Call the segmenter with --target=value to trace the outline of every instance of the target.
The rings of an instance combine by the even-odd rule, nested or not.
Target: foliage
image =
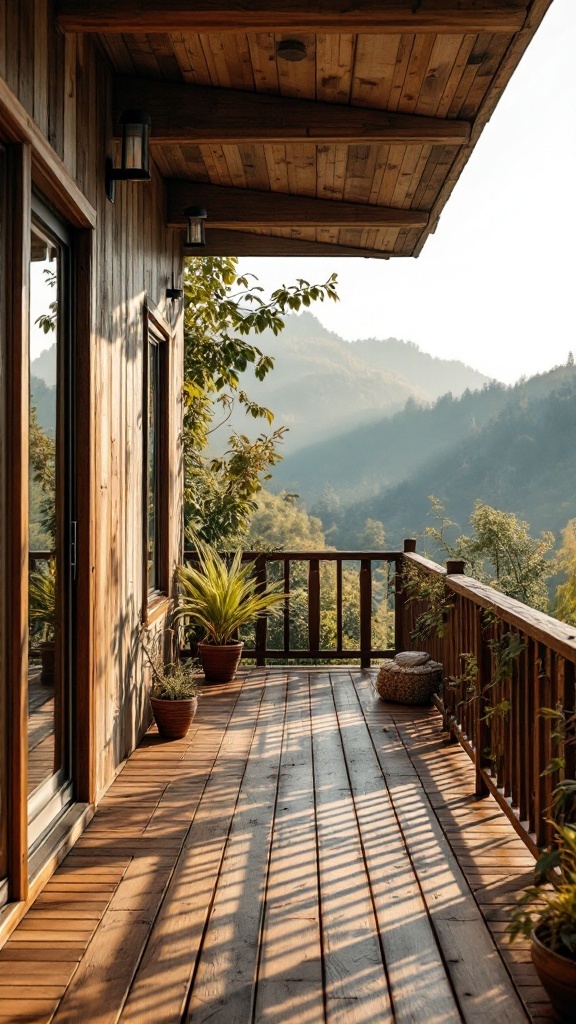
[[[31,634],[35,641],[45,643],[55,641],[56,613],[56,564],[54,559],[50,559],[37,570],[30,573],[29,578],[29,614]]]
[[[140,640],[152,673],[152,684],[150,694],[153,698],[172,701],[190,699],[200,694],[200,684],[198,672],[188,663],[183,661],[171,662],[166,663],[164,659],[165,633],[171,637],[171,630],[153,632],[145,627],[140,634]]]
[[[179,621],[185,620],[201,627],[205,632],[205,640],[218,646],[230,642],[237,630],[243,625],[255,621],[260,615],[273,614],[286,596],[281,589],[282,583],[273,584],[262,590],[258,589],[253,563],[242,564],[242,551],[237,551],[229,561],[202,541],[196,541],[198,567],[191,565],[179,565],[174,573],[180,588],[180,593],[175,619]]]
[[[404,593],[406,604],[417,603],[417,615],[411,635],[414,640],[425,640],[429,637],[435,635],[439,637],[443,636],[450,609],[453,607],[453,600],[446,590],[444,576],[434,572],[429,573],[421,569],[415,563],[404,561],[401,577],[401,587]]]
[[[55,442],[47,433],[43,431],[38,422],[36,406],[30,405],[29,443],[29,456],[33,482],[39,492],[38,525],[44,534],[47,534],[51,544],[54,544],[56,529],[56,504],[55,491],[56,487],[55,464]]]
[[[576,826],[553,821],[557,845],[543,854],[537,862],[535,877],[536,884],[526,891],[516,905],[508,929],[510,943],[519,936],[529,938],[534,928],[541,942],[554,952],[576,960]],[[541,884],[553,869],[558,869],[559,879],[554,888],[545,887]]]
[[[318,285],[299,279],[296,284],[275,289],[267,302],[262,295],[263,290],[246,275],[238,275],[236,258],[214,257],[188,259],[184,277],[185,305],[185,382],[183,391],[186,410],[183,436],[185,479],[185,525],[188,536],[194,534],[206,541],[225,546],[231,537],[246,529],[263,477],[281,457],[277,449],[285,430],[281,427],[252,441],[244,434],[232,433],[222,456],[210,456],[207,452],[210,436],[216,428],[215,419],[220,413],[224,425],[236,401],[255,420],[264,419],[271,425],[274,416],[269,409],[254,402],[240,386],[240,374],[251,367],[257,380],[262,381],[274,364],[248,337],[270,329],[276,336],[283,330],[285,314],[328,298],[336,300],[336,278],[333,274],[324,284]]]
[[[326,547],[325,539],[319,519],[308,514],[302,507],[298,500],[298,496],[284,493],[274,495],[262,488],[256,498],[256,507],[251,516],[250,523],[245,540],[246,547],[253,551],[274,551],[291,550],[296,551],[321,550]]]
[[[571,518],[562,532],[562,544],[558,552],[557,561],[558,567],[567,577],[565,581],[558,586],[555,597],[554,614],[560,620],[572,625],[576,625],[576,519]]]
[[[454,689],[458,689],[463,696],[460,704],[480,702],[482,719],[489,721],[495,717],[505,718],[511,707],[510,701],[503,695],[494,703],[494,694],[506,693],[506,684],[512,681],[514,666],[525,647],[518,633],[510,630],[494,635],[488,635],[498,625],[498,617],[494,609],[486,609],[481,614],[481,626],[486,645],[490,654],[490,679],[482,679],[476,655],[464,651],[460,656],[463,668],[459,676],[450,677],[449,684]],[[498,752],[492,751],[491,756]]]
[[[546,583],[555,570],[554,562],[547,557],[554,544],[554,536],[548,531],[543,533],[540,538],[530,537],[529,524],[512,513],[495,509],[477,500],[470,520],[474,531],[470,537],[461,536],[455,544],[456,557],[462,558],[467,562],[469,574],[533,608],[546,611],[549,603]]]

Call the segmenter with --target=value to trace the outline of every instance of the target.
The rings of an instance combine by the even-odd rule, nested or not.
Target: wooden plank
[[[394,142],[404,144],[424,143],[466,145],[470,137],[470,126],[467,121],[429,117],[261,94],[123,76],[117,76],[114,83],[113,120],[115,131],[119,133],[120,118],[124,110],[138,102],[148,113],[152,121],[150,145],[208,144],[217,142],[237,145],[249,143],[363,143]]]
[[[263,692],[261,675],[258,682],[245,686],[238,700],[228,729],[222,740],[206,790],[202,796],[164,901],[151,933],[149,942],[121,1017],[123,1024],[139,1024],[145,1017],[161,982],[163,990],[162,1021],[180,1020],[185,1007],[190,986],[219,875],[248,754],[254,738]]]
[[[202,256],[213,256],[242,255],[255,256],[259,255],[274,256],[329,256],[337,258],[341,256],[359,256],[386,259],[391,257],[394,253],[371,249],[364,249],[356,246],[333,244],[303,240],[291,237],[280,237],[269,234],[254,234],[247,231],[233,231],[208,228],[206,232],[206,245],[202,250]]]
[[[94,227],[97,213],[82,193],[62,162],[38,127],[34,123],[23,106],[11,91],[4,80],[0,77],[0,122],[8,141],[26,143],[32,147],[33,174],[38,185],[46,197],[54,202],[75,227]]]
[[[393,1016],[365,861],[353,804],[328,675],[317,675],[314,679],[311,696],[315,791],[316,795],[320,892],[326,995],[326,1019],[329,1024],[342,1024],[346,1022],[377,1021],[383,1024],[392,1024]]]
[[[28,478],[29,412],[29,277],[31,222],[31,152],[28,146],[7,147],[7,173],[8,193],[7,255],[11,254],[11,272],[6,314],[6,337],[8,341],[7,377],[6,470],[9,485],[6,508],[6,534],[8,541],[6,580],[10,599],[6,608],[7,719],[10,742],[8,753],[8,814],[7,823],[9,896],[14,901],[26,900],[28,893],[28,816],[27,812],[28,722],[28,548],[29,482]]]
[[[185,1018],[189,1023],[242,1024],[250,1018],[254,995],[254,983],[257,971],[271,837],[276,810],[278,775],[283,739],[285,711],[286,679],[280,674],[267,681],[255,734],[240,790],[222,863],[209,923],[204,939]]]
[[[391,991],[395,1022],[425,1021],[429,1024],[459,1024],[461,1018],[444,966],[427,910],[382,774],[351,679],[339,673],[333,680],[333,693],[354,802],[369,874],[377,919]],[[385,757],[386,767],[390,766],[389,749]],[[407,755],[402,747],[404,762]]]
[[[290,673],[288,686],[285,736],[280,767],[277,806],[274,823],[268,878],[267,895],[257,978],[254,1024],[270,1021],[280,1010],[286,1019],[323,1022],[322,960],[313,779],[309,685],[307,672]]]
[[[231,229],[238,227],[294,226],[362,226],[425,227],[428,222],[428,214],[417,210],[396,209],[365,204],[349,203],[240,188],[227,188],[184,180],[170,180],[166,183],[167,195],[167,223],[170,228],[184,228],[187,223],[183,210],[191,204],[203,206],[208,212],[208,224],[210,228]]]
[[[462,1015],[467,1024],[478,1024],[485,1019],[486,998],[501,1024],[525,1024],[528,1018],[512,984],[456,859],[446,843],[443,832],[434,814],[420,780],[406,777],[395,778],[388,776],[388,787],[399,823],[405,837],[410,858],[418,876],[420,886],[437,939],[442,949]],[[367,723],[383,773],[387,777],[387,758],[381,748],[382,720],[386,713],[381,702],[376,699],[364,680],[360,679],[356,683]]]
[[[396,2],[383,5],[381,0],[357,0],[353,5],[346,0],[334,0],[330,4],[300,0],[286,0],[280,8],[269,0],[200,0],[191,5],[189,0],[171,0],[164,4],[152,0],[57,0],[57,18],[62,29],[69,32],[144,33],[188,32],[203,33],[272,32],[351,33],[409,33],[515,32],[522,28],[526,15],[526,0],[498,3],[493,0],[470,0],[434,2],[427,0],[417,5]]]

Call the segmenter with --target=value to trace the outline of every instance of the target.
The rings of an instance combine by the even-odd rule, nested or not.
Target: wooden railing
[[[391,647],[379,647],[373,644],[373,617],[375,610],[375,572],[380,564],[395,573],[397,559],[401,557],[399,552],[346,552],[329,550],[313,552],[289,551],[276,553],[244,552],[244,561],[253,561],[259,589],[264,589],[271,580],[281,580],[288,595],[284,603],[280,643],[270,646],[270,634],[279,632],[268,618],[262,617],[256,623],[252,646],[246,644],[243,657],[255,658],[257,665],[264,665],[268,659],[284,661],[297,660],[349,661],[359,659],[362,667],[369,667],[373,658],[393,657],[395,652]],[[354,572],[357,578],[356,591],[358,602],[358,633],[354,647],[345,644],[345,611],[343,582],[345,569]],[[292,640],[296,596],[292,593],[294,578],[298,566],[305,567],[304,591],[306,627],[308,643],[306,647],[295,647]],[[335,645],[328,647],[322,645],[323,601],[324,588],[322,581],[323,568],[330,564],[335,568],[335,579],[328,584],[334,598],[335,627],[334,632]],[[394,598],[393,590],[380,582],[379,587],[385,591],[384,598],[393,610]],[[185,560],[193,560],[195,552],[188,550],[184,553]],[[303,594],[300,585],[297,593]]]
[[[418,587],[398,584],[396,598],[398,649],[424,649],[444,665],[443,696],[437,703],[444,717],[446,734],[458,739],[476,765],[476,796],[492,792],[534,852],[550,840],[551,828],[547,821],[553,789],[561,777],[576,778],[575,746],[565,746],[565,770],[548,771],[553,757],[559,755],[552,738],[553,722],[538,712],[543,708],[575,710],[576,628],[562,623],[464,575],[464,563],[448,561],[446,569],[414,553],[414,545],[408,541],[408,548],[398,561],[399,581],[409,579],[416,572],[423,578],[434,578],[437,594],[444,594],[439,604],[421,598]]]

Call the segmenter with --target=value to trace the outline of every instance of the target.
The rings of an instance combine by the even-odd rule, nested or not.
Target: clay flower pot
[[[196,713],[199,699],[195,697],[178,700],[170,700],[150,697],[150,703],[159,734],[164,739],[181,739],[186,735]]]
[[[574,1014],[576,994],[576,960],[562,955],[549,949],[539,938],[536,929],[532,933],[531,957],[541,982],[549,996],[553,1006],[562,1021],[574,1021]]]
[[[229,682],[235,677],[243,649],[244,642],[236,641],[220,646],[208,643],[198,643],[198,654],[207,682]]]

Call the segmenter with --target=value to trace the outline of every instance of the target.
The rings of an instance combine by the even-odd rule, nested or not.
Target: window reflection
[[[38,227],[33,225],[31,242],[30,293],[30,392],[29,453],[30,479],[29,534],[30,565],[29,586],[30,655],[29,662],[28,775],[29,795],[57,776],[62,766],[62,683],[57,665],[58,601],[57,513],[60,485],[56,455],[59,427],[58,404],[58,372],[60,335],[58,313],[60,273],[60,254],[58,244]]]

